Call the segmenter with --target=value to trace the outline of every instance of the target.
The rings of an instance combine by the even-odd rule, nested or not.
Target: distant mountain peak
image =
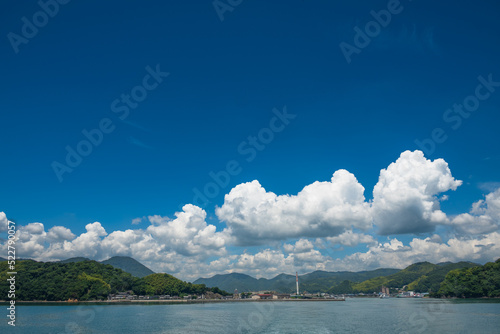
[[[90,259],[83,257],[75,257],[71,258],[67,258],[69,259],[58,261],[61,263],[71,263],[75,262],[90,261]]]
[[[133,275],[133,276],[141,278],[155,273],[155,272],[145,266],[136,260],[130,257],[124,256],[114,256],[106,260],[100,262],[104,264],[109,264]]]
[[[108,259],[103,261],[107,261],[113,259],[129,259],[137,262],[139,261],[137,261],[131,257],[127,256],[113,256]]]

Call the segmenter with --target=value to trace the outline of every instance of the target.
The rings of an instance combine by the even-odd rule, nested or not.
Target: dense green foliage
[[[489,262],[482,266],[478,266],[470,268],[466,268],[453,270],[448,273],[439,290],[434,296],[456,297],[467,298],[490,297],[500,297],[500,259],[498,259],[494,262]]]
[[[116,256],[109,259],[99,262],[105,264],[109,264],[118,269],[120,269],[131,274],[132,276],[141,278],[154,273],[154,272],[136,260],[130,257],[120,256]],[[90,259],[82,257],[76,257],[63,260],[58,262],[63,263],[69,263],[86,261],[90,261]]]
[[[375,278],[356,284],[354,284],[353,289],[358,292],[363,292],[367,293],[372,292],[379,292],[382,285],[392,288],[400,288],[405,285],[407,285],[416,280],[422,276],[430,272],[437,266],[428,262],[422,262],[420,263],[413,264],[408,267],[395,274],[384,277],[379,277]]]
[[[173,296],[176,295],[180,296],[188,294],[195,294],[200,295],[206,291],[210,291],[224,295],[230,294],[216,287],[209,289],[203,284],[194,284],[182,281],[168,274],[152,274],[136,280],[132,289],[136,295],[169,295]]]
[[[422,276],[408,285],[408,290],[412,290],[418,292],[437,292],[439,289],[441,284],[444,280],[447,274],[451,271],[457,269],[468,268],[472,268],[478,265],[473,263],[467,262],[460,262],[456,263],[438,264],[433,270],[426,274]]]
[[[406,285],[408,290],[413,290],[417,292],[424,292],[437,291],[448,272],[455,269],[462,268],[470,268],[478,265],[468,262],[434,264],[427,262],[420,262],[412,265],[394,274],[386,276],[375,277],[365,281],[357,283],[351,281],[349,284],[345,281],[329,289],[328,293],[368,293],[379,292],[383,285],[390,288],[399,289]],[[344,291],[352,291],[350,292],[342,292]]]
[[[60,301],[71,299],[76,299],[81,301],[92,300],[106,300],[109,294],[131,290],[140,295],[157,295],[170,294],[171,296],[189,294],[199,294],[209,291],[223,295],[228,295],[228,293],[217,288],[207,288],[203,285],[184,282],[168,274],[154,274],[141,278],[134,277],[130,274],[108,264],[104,264],[94,261],[82,261],[62,263],[58,262],[38,262],[31,260],[18,260],[16,264],[16,300],[31,301],[37,300]],[[0,267],[0,299],[7,299],[9,289],[7,261],[2,261]]]
[[[330,288],[328,292],[334,294],[351,294],[354,292],[353,287],[353,283],[347,279],[339,284],[331,288]]]
[[[127,290],[131,288],[134,282],[135,278],[131,275],[109,265],[104,265],[94,261],[88,261],[71,263],[39,262],[31,260],[22,260],[16,262],[16,300],[41,300],[56,301],[72,299],[85,300],[105,299],[111,293]],[[0,296],[7,296],[8,287],[7,262],[0,262]]]

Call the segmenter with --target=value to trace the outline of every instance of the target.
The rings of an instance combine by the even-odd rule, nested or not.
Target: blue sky
[[[42,235],[55,226],[66,227],[59,240],[26,236],[25,255],[40,259],[55,259],[59,256],[48,252],[52,244],[69,242],[90,231],[86,226],[97,221],[106,232],[95,232],[98,247],[114,231],[130,230],[152,236],[159,248],[173,257],[169,261],[141,259],[157,270],[173,272],[185,278],[234,270],[268,277],[275,272],[246,268],[241,254],[256,257],[266,251],[285,256],[280,270],[341,269],[340,261],[323,269],[324,257],[313,262],[315,251],[336,261],[361,253],[395,239],[406,247],[414,240],[439,236],[443,245],[464,237],[466,224],[484,226],[474,232],[476,242],[492,236],[499,224],[496,207],[500,165],[499,148],[500,42],[499,6],[494,0],[471,4],[464,1],[354,1],[349,3],[325,1],[239,1],[145,2],[121,2],[73,1],[63,4],[44,0],[53,16],[38,13],[44,9],[35,1],[2,3],[1,18],[1,118],[0,211],[34,235]],[[269,193],[295,195],[314,181],[328,182],[336,171],[346,169],[364,188],[365,203],[370,207],[381,172],[407,151],[422,150],[426,158],[411,155],[400,162],[418,160],[415,180],[423,183],[436,167],[449,184],[435,192],[423,194],[425,201],[438,204],[446,219],[422,218],[409,227],[382,234],[374,212],[363,223],[338,226],[339,217],[325,218],[324,230],[278,233],[263,244],[261,235],[250,231],[253,219],[279,221],[283,216],[250,217],[232,210],[222,219],[216,208],[227,204],[223,198],[239,185],[255,180]],[[207,212],[205,223],[192,228],[216,227],[211,252],[201,251],[201,242],[192,246],[198,250],[179,250],[147,229],[165,225],[186,204],[195,204]],[[75,150],[86,138],[82,131],[98,129],[104,120],[107,130],[73,168],[66,163],[67,147]],[[211,172],[225,171],[230,161],[235,172],[204,201],[197,201],[195,188],[205,195]],[[370,33],[368,45],[356,45],[356,27],[366,33],[367,24],[376,22],[372,12],[390,11],[389,23]],[[86,255],[95,258],[119,254],[137,256],[130,240],[117,247]],[[326,237],[335,238],[347,230],[373,238],[347,246]],[[207,265],[193,275],[173,264],[179,255]],[[399,267],[411,260],[403,255],[396,261],[361,263],[352,270],[392,264]],[[492,260],[492,253],[472,252],[451,259]],[[442,166],[425,164],[440,157],[445,160],[453,178],[464,182],[455,186]],[[432,137],[433,130],[447,139],[433,147],[416,144]],[[460,114],[447,109],[466,102],[480,101]],[[346,59],[340,45],[345,42],[358,50]],[[480,201],[487,211],[468,214],[473,203]],[[72,172],[55,172],[55,163],[70,167]],[[286,110],[290,119],[272,121]],[[138,96],[127,106],[122,96]],[[292,229],[285,218],[277,228]],[[249,136],[256,136],[259,141],[253,150]],[[289,204],[275,210],[289,215]],[[312,227],[317,216],[303,219]],[[23,26],[35,22],[36,33]],[[44,224],[42,233],[35,227],[34,222]],[[279,131],[267,131],[273,121]],[[480,92],[485,99],[475,98],[480,84]],[[423,253],[412,259],[427,259]],[[326,196],[318,191],[313,198]]]

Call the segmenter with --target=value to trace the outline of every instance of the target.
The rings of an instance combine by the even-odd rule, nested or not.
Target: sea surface
[[[315,333],[375,333],[379,334],[394,333],[500,333],[500,300],[460,300],[351,298],[343,302],[308,301],[272,302],[238,302],[191,304],[173,304],[53,305],[40,306],[28,305],[20,305],[16,307],[16,327],[12,328],[7,323],[5,304],[1,306],[5,314],[0,324],[0,333],[163,333]]]

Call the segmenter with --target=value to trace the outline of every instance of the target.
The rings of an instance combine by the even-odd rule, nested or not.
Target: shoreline
[[[44,305],[80,305],[84,304],[91,305],[89,304],[102,305],[111,305],[122,304],[126,305],[139,304],[193,304],[216,303],[236,303],[241,302],[245,303],[250,302],[304,302],[319,301],[323,302],[334,301],[345,301],[345,299],[337,299],[330,298],[326,299],[251,299],[229,300],[208,299],[200,300],[109,300],[79,301],[75,302],[61,301],[16,301],[16,305],[33,305],[37,304]],[[0,305],[9,304],[9,301],[0,301]]]
[[[165,305],[177,305],[215,303],[240,303],[263,302],[331,302],[346,301],[346,299],[340,299],[328,298],[326,299],[250,299],[228,300],[213,299],[197,300],[104,300],[82,301],[73,302],[63,301],[16,301],[15,306],[60,306],[83,305]],[[425,298],[423,299],[437,300],[444,300],[462,302],[472,301],[493,302],[500,302],[500,298],[483,297],[475,298],[458,298]],[[8,306],[10,301],[0,300],[0,306]],[[349,297],[355,299],[357,297]],[[420,300],[423,298],[416,298]]]

